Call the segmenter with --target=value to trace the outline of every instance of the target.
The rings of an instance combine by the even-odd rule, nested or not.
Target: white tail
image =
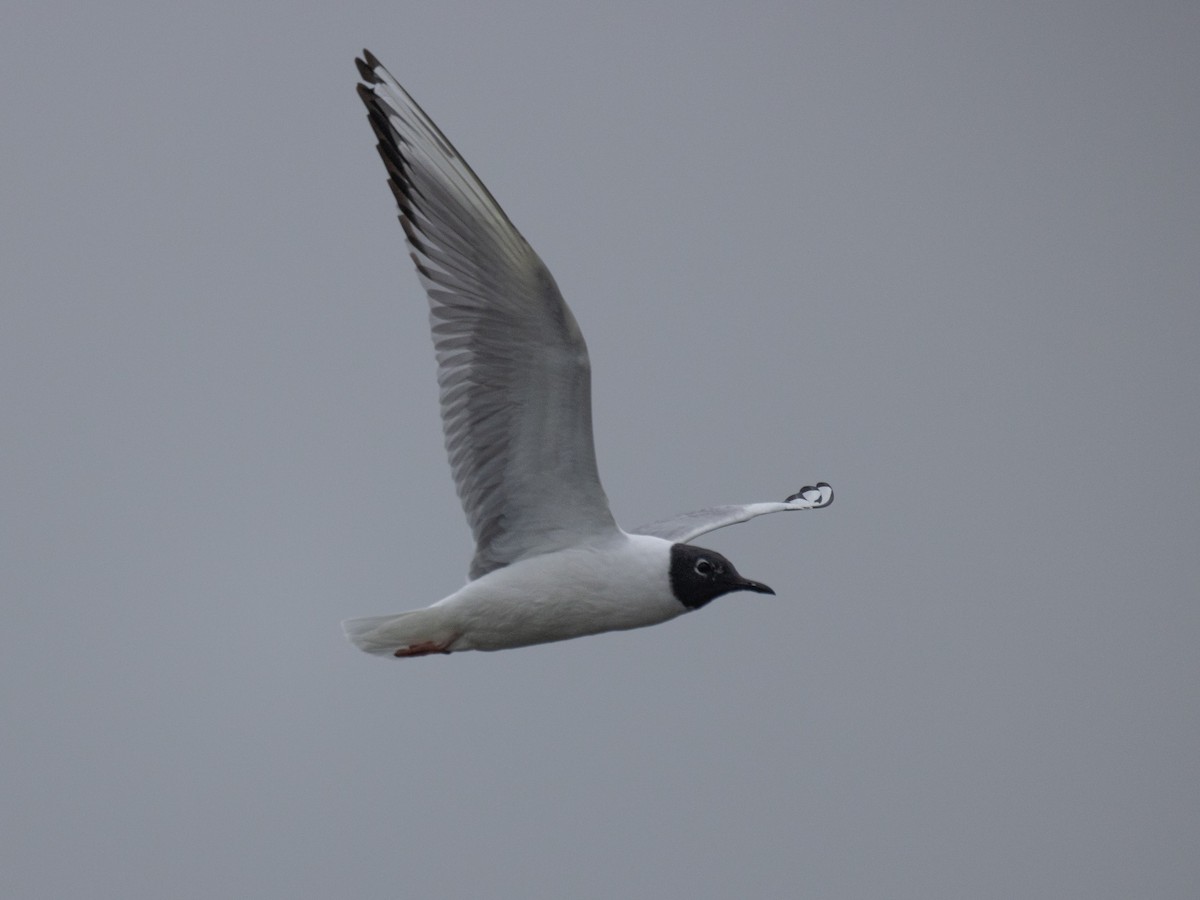
[[[364,652],[384,656],[422,655],[432,652],[444,652],[453,638],[453,633],[446,628],[441,610],[426,608],[397,614],[356,618],[344,620],[342,626],[347,638]],[[407,652],[411,648],[414,652]]]

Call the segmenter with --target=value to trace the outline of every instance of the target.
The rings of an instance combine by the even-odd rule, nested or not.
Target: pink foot
[[[451,652],[448,648],[453,642],[453,638],[452,640],[439,644],[433,641],[426,641],[400,648],[394,652],[394,656],[401,658],[423,656],[438,653],[448,654]]]

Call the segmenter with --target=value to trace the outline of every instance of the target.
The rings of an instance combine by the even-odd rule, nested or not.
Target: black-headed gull
[[[774,592],[766,585],[744,578],[724,556],[689,544],[698,535],[768,513],[828,507],[833,491],[825,482],[803,488],[783,501],[712,507],[626,531],[616,526],[598,475],[592,436],[589,360],[584,338],[549,271],[446,137],[371,53],[356,61],[362,80],[357,89],[367,108],[413,260],[429,300],[446,446],[460,499],[477,544],[466,586],[428,607],[398,614],[346,620],[347,637],[367,653],[404,657],[469,650],[498,650],[662,623],[733,591]]]

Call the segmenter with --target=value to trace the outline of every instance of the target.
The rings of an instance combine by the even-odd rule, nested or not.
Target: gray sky
[[[351,3],[25,4],[9,9],[0,41],[0,369],[4,382],[0,496],[5,625],[0,631],[0,896],[26,898],[472,896],[1192,898],[1200,878],[1200,458],[1200,171],[1200,13],[1195,3],[585,4]],[[710,503],[779,498],[816,478],[833,482],[839,500],[824,513],[767,517],[705,539],[780,596],[735,595],[662,627],[504,653],[380,662],[345,644],[339,619],[427,605],[460,585],[472,549],[443,455],[424,305],[358,99],[352,58],[364,44],[374,50],[457,144],[553,271],[591,345],[600,469],[618,520],[629,525]]]

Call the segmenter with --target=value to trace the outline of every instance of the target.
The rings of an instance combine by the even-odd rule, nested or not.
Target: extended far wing
[[[814,486],[805,486],[782,502],[764,502],[736,505],[717,506],[683,514],[636,528],[633,532],[662,538],[677,543],[686,543],[701,535],[723,527],[747,521],[758,516],[775,512],[819,509],[830,505],[833,500],[833,490],[829,484],[821,482]]]

